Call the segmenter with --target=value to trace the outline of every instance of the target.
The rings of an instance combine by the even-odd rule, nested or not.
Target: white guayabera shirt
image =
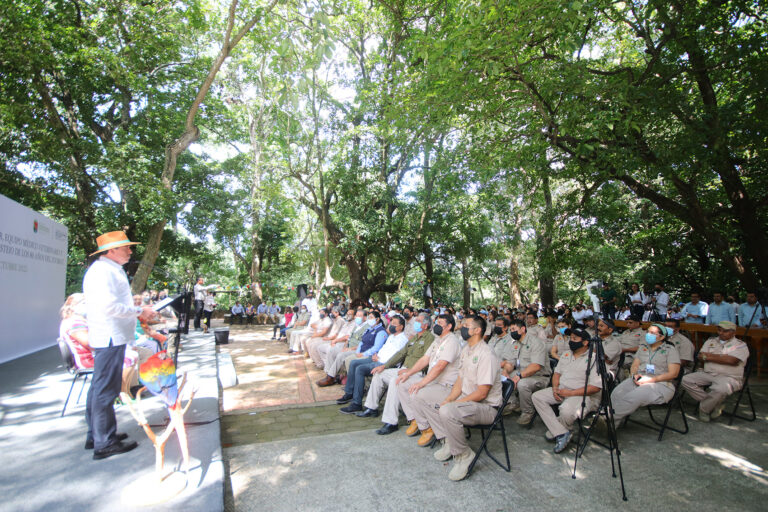
[[[92,264],[86,273],[83,282],[83,289],[87,312],[87,317],[89,336],[89,344],[95,348],[104,348],[113,345],[123,345],[133,342],[135,338],[136,320],[142,311],[141,307],[134,306],[129,283],[127,276],[121,265],[103,256]]]

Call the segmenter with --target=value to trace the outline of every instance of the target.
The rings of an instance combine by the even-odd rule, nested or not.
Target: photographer
[[[664,321],[667,316],[667,311],[669,303],[669,295],[664,290],[664,283],[656,283],[654,287],[654,292],[651,296],[647,297],[647,304],[651,304],[653,309],[649,321]]]

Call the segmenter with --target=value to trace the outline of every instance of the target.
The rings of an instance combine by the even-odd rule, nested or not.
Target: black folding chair
[[[631,416],[627,417],[627,421],[650,429],[659,432],[658,441],[661,441],[665,430],[670,430],[682,434],[687,434],[689,429],[685,412],[682,403],[683,390],[681,385],[682,379],[685,373],[683,367],[681,366],[678,374],[674,381],[675,390],[672,398],[666,404],[651,404],[646,406],[652,425],[632,419]],[[684,425],[684,430],[677,429],[669,425],[669,421],[673,409],[679,409]],[[661,423],[653,416],[653,409],[666,410],[666,414],[664,419]]]
[[[733,420],[737,418],[748,421],[755,421],[757,416],[749,387],[749,377],[751,373],[753,363],[752,362],[752,357],[749,357],[745,365],[744,374],[744,379],[743,384],[739,392],[732,412],[723,412],[722,414],[730,417],[729,426],[733,424]],[[738,409],[745,392],[746,392],[751,412],[751,417],[738,414]]]
[[[78,404],[89,377],[93,372],[92,368],[83,369],[77,367],[75,358],[70,347],[63,339],[59,338],[58,341],[58,346],[64,363],[68,372],[74,375],[64,406],[61,413],[61,417],[63,417],[74,386],[79,377],[83,376],[84,378],[83,383],[76,402]]]
[[[476,463],[483,451],[498,465],[508,473],[511,469],[511,464],[510,462],[503,416],[503,411],[514,391],[514,383],[510,380],[506,380],[502,382],[502,403],[497,409],[496,415],[492,423],[480,425],[465,425],[469,437],[471,437],[471,429],[479,429],[482,434],[482,442],[475,455],[468,469],[467,477],[471,474]],[[506,461],[506,465],[502,464],[487,448],[487,443],[494,431],[499,431],[502,439]]]

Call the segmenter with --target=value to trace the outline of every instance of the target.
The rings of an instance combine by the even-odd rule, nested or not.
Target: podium
[[[155,304],[152,308],[156,311],[160,311],[167,307],[171,307],[177,313],[178,319],[177,327],[169,329],[169,333],[174,334],[174,365],[177,364],[178,351],[180,344],[181,334],[188,334],[189,330],[189,320],[192,301],[192,292],[185,291],[174,296],[165,299]]]

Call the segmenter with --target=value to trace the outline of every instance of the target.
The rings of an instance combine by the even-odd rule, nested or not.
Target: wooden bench
[[[736,331],[736,337],[747,343],[756,355],[756,360],[754,365],[757,369],[757,375],[760,376],[761,372],[761,364],[766,342],[768,342],[768,329],[751,327],[745,340],[744,334],[747,328],[739,326]],[[697,350],[700,349],[704,342],[712,336],[717,334],[717,326],[682,322],[680,322],[680,329],[689,335]],[[626,321],[618,320],[613,321],[617,327],[626,328]],[[641,322],[643,328],[645,329],[654,322]]]

